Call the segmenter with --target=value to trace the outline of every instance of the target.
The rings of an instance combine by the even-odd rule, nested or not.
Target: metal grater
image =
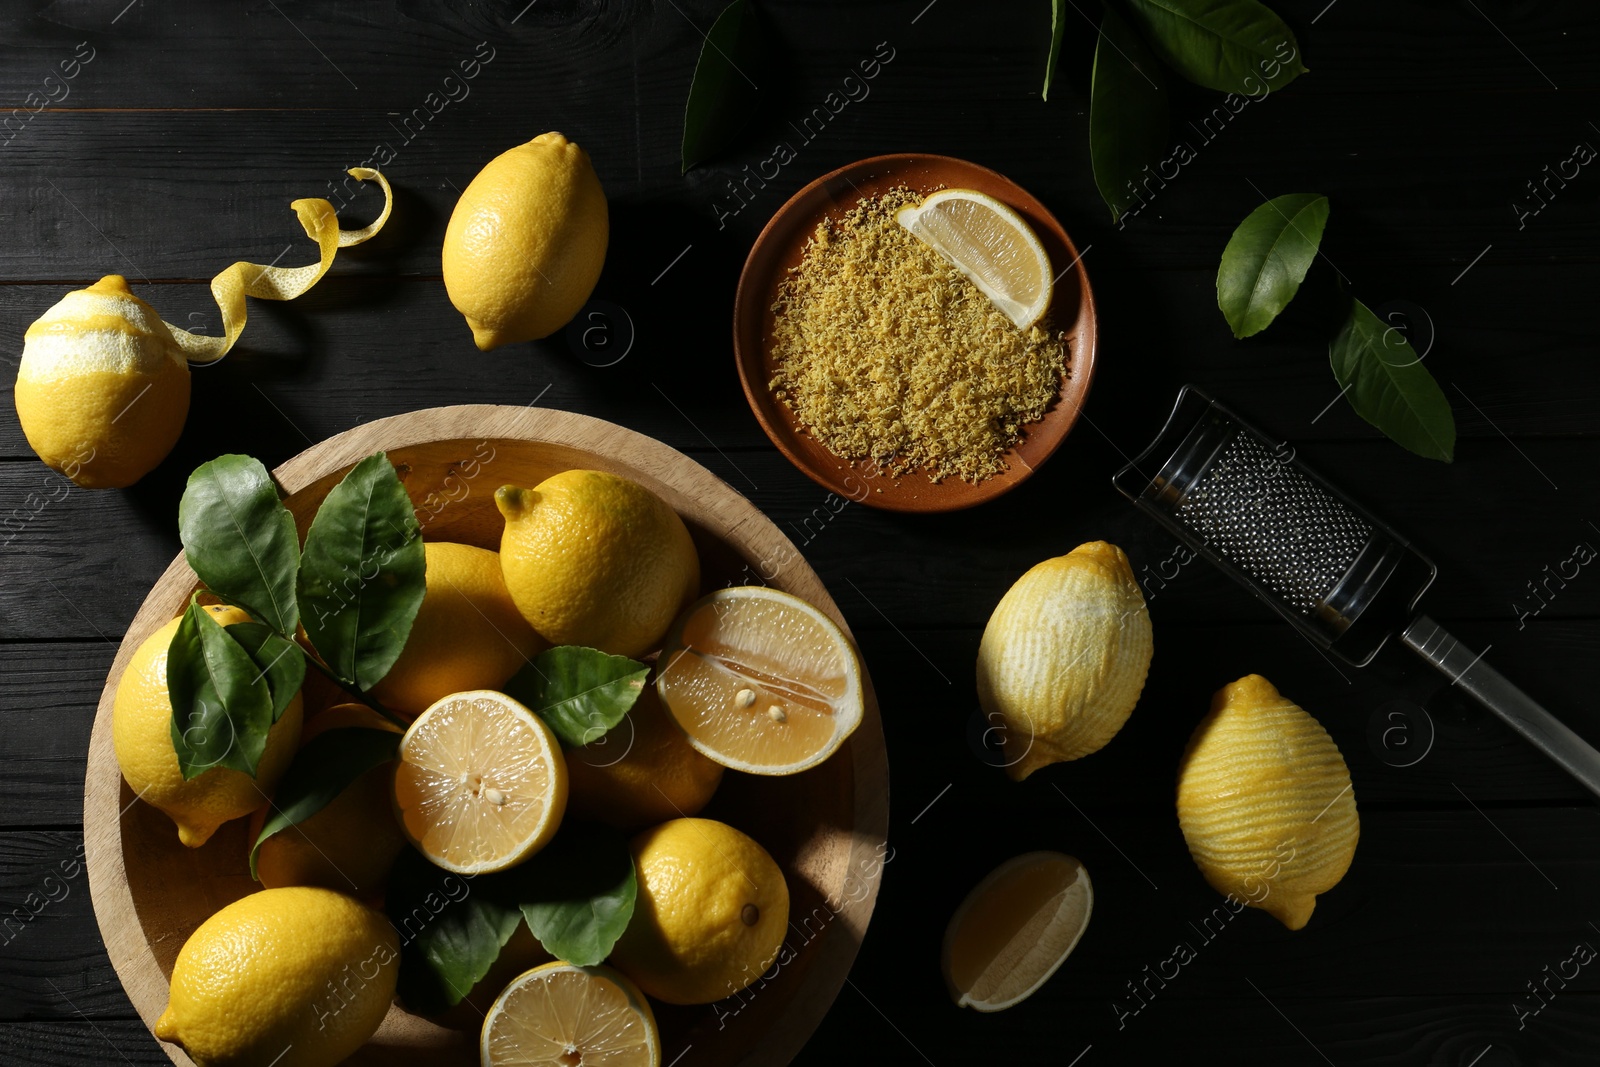
[[[1293,449],[1270,438],[1191,385],[1184,387],[1165,426],[1149,448],[1113,476],[1115,487],[1187,545],[1254,592],[1315,643],[1359,667],[1369,663],[1392,633],[1476,698],[1596,794],[1600,796],[1600,753],[1425,615],[1415,613],[1416,604],[1438,572],[1432,563],[1399,535],[1368,514],[1295,458]]]

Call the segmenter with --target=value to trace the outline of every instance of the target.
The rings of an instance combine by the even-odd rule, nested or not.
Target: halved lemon
[[[1057,852],[1041,851],[1018,856],[996,868],[970,892],[950,921],[944,940],[942,966],[947,986],[957,1005],[987,1012],[1001,1011],[1026,999],[1049,979],[1072,952],[1088,925],[1094,895],[1087,871],[1077,859]]]
[[[579,1064],[602,1064],[606,1067],[658,1067],[662,1059],[656,1021],[644,996],[624,975],[606,966],[581,967],[558,961],[526,971],[507,986],[486,1014],[479,1041],[482,1067],[572,1067]]]
[[[657,685],[661,700],[695,749],[724,766],[749,773],[781,776],[813,767],[832,754],[861,722],[863,707],[861,673],[855,650],[837,625],[816,608],[793,595],[766,587],[752,586],[721,589],[697,601],[674,624],[666,638]]]
[[[516,700],[498,692],[481,690],[456,693],[436,701],[414,720],[401,739],[393,789],[395,809],[405,836],[436,865],[461,874],[480,874],[511,868],[534,854],[553,837],[564,813],[568,788],[566,767],[557,740],[551,729]]]
[[[1041,318],[1049,306],[1053,288],[1053,274],[1048,254],[1032,229],[1014,209],[986,194],[970,189],[948,189],[931,194],[918,205],[903,207],[896,214],[897,221],[965,274],[1019,329],[1026,330]]]

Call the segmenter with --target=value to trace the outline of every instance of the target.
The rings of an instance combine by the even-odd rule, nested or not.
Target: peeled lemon
[[[1209,713],[1196,728],[1181,762],[1177,794],[1178,820],[1192,856],[1207,882],[1242,905],[1262,908],[1293,931],[1306,926],[1319,895],[1335,887],[1351,864],[1359,836],[1359,823],[1349,771],[1337,747],[1317,720],[1283,696],[1263,677],[1251,674],[1217,691]]]
[[[133,295],[122,275],[107,275],[90,287],[68,293],[27,329],[15,387],[17,415],[30,445],[46,464],[85,488],[121,488],[132,484],[165,458],[182,433],[190,398],[190,374],[186,357],[167,325],[150,305]]]
[[[449,220],[443,244],[442,274],[451,303],[465,316],[479,350],[548,336],[570,321],[588,299],[603,268],[609,233],[606,197],[586,151],[560,134],[551,131],[490,160],[463,192]]]
[[[333,1067],[355,1052],[379,1028],[395,992],[399,961],[398,936],[383,915],[342,894],[320,888],[294,887],[262,890],[228,905],[205,921],[182,946],[172,970],[169,1004],[153,1028],[159,1040],[180,1044],[199,1067],[246,1065],[269,1067]]]
[[[505,520],[500,549],[501,568],[513,602],[537,632],[552,643],[584,645],[615,655],[638,656],[656,648],[673,620],[697,593],[700,577],[698,557],[686,526],[670,505],[644,486],[621,476],[594,470],[571,470],[550,477],[531,490],[509,485],[497,489],[494,499]]]
[[[301,731],[302,697],[297,693],[270,729],[254,778],[232,768],[214,767],[185,781],[172,742],[173,711],[167,685],[168,648],[182,620],[180,616],[158,629],[138,647],[119,680],[113,701],[113,741],[118,763],[126,782],[137,796],[169,815],[177,825],[180,841],[191,849],[201,847],[224,822],[246,816],[264,805],[293,757]],[[249,615],[235,607],[209,606],[218,623],[225,626],[248,619]]]
[[[1007,774],[1018,781],[1047,764],[1078,759],[1103,747],[1121,729],[1138,701],[1152,656],[1152,630],[1144,599],[1124,553],[1115,545],[1100,541],[1083,544],[1066,555],[1041,562],[1019,578],[995,608],[982,637],[977,664],[977,697],[993,728],[1002,731]]]
[[[770,968],[779,955],[788,926],[789,892],[781,869],[761,845],[742,832],[720,821],[681,817],[640,833],[631,842],[638,883],[635,912],[613,951],[610,962],[656,999],[673,1004],[706,1004],[743,990]]]

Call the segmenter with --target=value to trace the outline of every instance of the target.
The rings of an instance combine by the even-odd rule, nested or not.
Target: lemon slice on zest
[[[726,767],[749,773],[772,775],[792,774],[816,765],[836,751],[863,718],[863,689],[859,661],[849,640],[832,620],[802,599],[776,589],[752,586],[721,589],[701,599],[673,624],[661,655],[657,689],[664,705],[698,751]]]
[[[967,276],[1017,328],[1025,330],[1034,325],[1049,307],[1053,289],[1053,276],[1049,256],[1034,232],[1016,211],[989,195],[970,189],[948,189],[931,194],[918,205],[903,207],[896,214],[897,221]]]
[[[436,865],[459,874],[480,874],[507,869],[531,857],[553,837],[564,813],[567,794],[566,764],[551,728],[518,702],[499,692],[480,690],[453,694],[434,703],[412,723],[400,740],[393,789],[395,809],[404,835]]]
[[[957,1005],[985,1012],[999,1011],[1021,1002],[1043,985],[1070,955],[1086,929],[1092,912],[1093,890],[1087,871],[1075,858],[1056,852],[1040,851],[1018,856],[995,869],[970,892],[950,921],[944,941],[942,968],[950,992]]]
[[[627,977],[607,966],[582,967],[558,961],[529,970],[512,981],[496,1000],[485,1017],[480,1036],[481,1063],[486,1067],[571,1067],[576,1064],[603,1064],[607,1067],[658,1067],[662,1059],[656,1021],[645,997]]]
[[[390,185],[377,169],[356,167],[347,172],[361,181],[374,181],[382,188],[386,200],[379,216],[365,228],[341,231],[333,204],[323,198],[304,198],[293,201],[291,205],[308,237],[319,244],[320,255],[318,263],[297,267],[282,267],[238,261],[217,274],[211,282],[211,291],[221,313],[223,334],[220,338],[196,333],[165,322],[190,364],[208,364],[226,355],[241,334],[247,319],[245,296],[281,301],[292,300],[305,293],[323,277],[334,260],[337,249],[363,243],[381,230],[392,210],[393,196]]]

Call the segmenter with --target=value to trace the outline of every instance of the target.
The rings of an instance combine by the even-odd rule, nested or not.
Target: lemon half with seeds
[[[656,1022],[646,998],[628,978],[607,966],[581,967],[558,961],[529,970],[512,981],[493,1004],[483,1022],[480,1041],[482,1067],[575,1067],[592,1064],[604,1067],[657,1067],[661,1061],[661,1047]]]
[[[478,874],[507,869],[529,858],[553,838],[565,810],[568,785],[564,758],[551,728],[521,704],[504,694],[481,689],[445,697],[427,709],[411,724],[401,739],[393,788],[395,809],[405,836],[436,865],[460,874]]]
[[[694,747],[713,760],[735,770],[768,775],[792,774],[815,766],[836,751],[861,722],[864,711],[863,681],[856,651],[839,627],[816,607],[793,595],[767,586],[723,588],[699,600],[672,626],[661,655],[657,687],[661,700]]]

